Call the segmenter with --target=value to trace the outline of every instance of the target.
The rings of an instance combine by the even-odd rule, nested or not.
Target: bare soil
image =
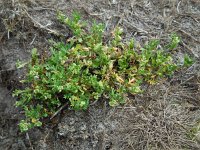
[[[200,0],[45,0],[41,1],[37,0],[0,0],[0,150],[85,150],[170,150],[196,150],[200,149],[200,130],[193,135],[191,131],[195,128],[199,128],[200,114]],[[82,111],[64,110],[50,122],[46,122],[44,126],[40,128],[36,128],[26,133],[20,133],[17,125],[19,121],[23,116],[23,112],[14,106],[16,99],[12,97],[12,91],[22,86],[19,81],[24,75],[27,70],[18,70],[15,66],[17,60],[26,61],[30,58],[30,52],[32,48],[38,48],[41,54],[48,49],[50,45],[48,40],[53,39],[59,41],[65,41],[71,34],[67,27],[59,23],[56,17],[56,12],[59,10],[70,16],[74,10],[80,12],[84,20],[91,22],[94,20],[104,23],[106,27],[105,37],[109,37],[112,30],[117,26],[122,26],[124,30],[123,41],[134,38],[136,42],[144,44],[151,39],[157,38],[162,40],[162,44],[167,42],[171,33],[175,32],[183,39],[176,51],[173,52],[174,57],[181,60],[185,52],[195,59],[195,63],[190,67],[177,71],[173,77],[164,80],[155,86],[148,86],[144,87],[145,93],[130,97],[126,105],[114,108],[110,108],[107,102],[102,100],[94,104],[86,111]]]

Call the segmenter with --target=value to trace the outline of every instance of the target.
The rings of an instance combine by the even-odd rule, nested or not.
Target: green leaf
[[[184,57],[184,64],[182,64],[186,67],[187,67],[191,66],[194,62],[193,59],[188,56],[190,55],[185,54]]]
[[[173,33],[171,36],[171,40],[169,44],[168,44],[166,48],[170,49],[171,50],[175,49],[177,47],[180,42],[181,41],[179,36],[176,35],[176,33]]]
[[[28,124],[25,120],[21,120],[19,124],[20,130],[21,132],[25,132],[29,130],[30,126],[31,126],[29,122]]]

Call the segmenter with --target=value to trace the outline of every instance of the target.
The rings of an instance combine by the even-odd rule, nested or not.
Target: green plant
[[[191,66],[194,62],[195,61],[186,54],[184,56],[184,61],[183,66],[187,67]]]
[[[59,12],[58,19],[69,27],[73,31],[74,36],[68,39],[66,44],[59,42],[53,42],[52,46],[50,49],[51,55],[41,59],[36,49],[32,49],[32,58],[28,65],[28,71],[26,77],[22,82],[28,85],[26,88],[21,90],[15,90],[13,95],[20,97],[16,104],[16,105],[25,111],[25,119],[20,122],[19,124],[21,131],[25,131],[36,126],[41,126],[42,124],[41,119],[54,114],[58,108],[62,106],[65,103],[69,103],[69,107],[70,107],[76,110],[87,109],[91,101],[100,99],[102,96],[108,99],[110,106],[116,106],[126,102],[126,93],[136,94],[142,92],[141,85],[146,82],[154,85],[159,79],[172,74],[177,69],[177,65],[173,61],[171,55],[164,50],[158,49],[159,41],[157,40],[152,40],[142,48],[135,48],[133,39],[124,44],[121,40],[122,29],[118,27],[112,32],[112,38],[109,43],[103,42],[104,25],[94,23],[89,31],[86,28],[86,23],[80,20],[80,16],[76,13],[74,13],[72,19],[67,18]],[[167,48],[175,48],[179,41],[178,41],[174,34],[169,47]],[[24,64],[19,64],[20,66],[24,66]]]
[[[167,44],[166,48],[172,49],[171,50],[176,48],[181,40],[180,37],[178,37],[174,32],[171,36],[171,42],[168,44]]]
[[[187,135],[188,138],[192,140],[196,140],[196,139],[200,133],[200,123],[198,120],[194,126],[193,124],[193,127],[188,131],[186,135]]]

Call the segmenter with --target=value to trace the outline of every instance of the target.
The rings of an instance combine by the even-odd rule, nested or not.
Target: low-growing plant
[[[199,134],[200,134],[200,123],[198,120],[194,126],[193,124],[193,127],[186,133],[188,134],[186,134],[189,139],[194,140],[192,141],[199,140],[197,139]]]
[[[158,48],[159,40],[152,40],[142,48],[135,48],[134,41],[133,39],[128,42],[122,42],[122,36],[123,30],[117,26],[112,33],[112,37],[108,43],[103,42],[104,25],[94,23],[89,30],[86,28],[87,23],[81,21],[80,17],[76,12],[71,19],[64,16],[63,14],[59,13],[58,18],[61,22],[67,25],[72,31],[74,36],[68,39],[66,43],[62,42],[54,42],[50,50],[51,55],[41,59],[41,58],[36,49],[32,49],[32,56],[31,60],[28,64],[28,71],[26,77],[22,82],[27,85],[25,89],[15,91],[13,95],[19,97],[19,99],[16,103],[17,107],[21,107],[25,113],[25,119],[19,123],[20,129],[22,131],[26,131],[36,126],[42,126],[42,118],[48,117],[54,114],[64,103],[68,103],[68,106],[76,110],[86,110],[88,107],[91,101],[98,100],[104,97],[109,101],[110,106],[116,106],[126,102],[126,93],[137,94],[142,92],[141,84],[147,83],[154,84],[162,78],[168,76],[172,75],[177,68],[177,66],[173,61],[173,59],[168,50]],[[179,37],[174,34],[172,37],[171,41],[165,48],[170,49],[174,49],[180,40]]]
[[[190,57],[190,56],[186,54],[185,53],[184,58],[183,66],[187,67],[191,66],[194,62],[195,61],[191,58]]]

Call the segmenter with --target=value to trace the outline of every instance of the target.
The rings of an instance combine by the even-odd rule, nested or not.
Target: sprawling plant
[[[133,39],[126,43],[122,42],[121,37],[123,30],[117,26],[112,33],[112,37],[108,43],[103,42],[104,25],[94,23],[89,30],[86,27],[87,23],[80,21],[80,17],[76,12],[71,19],[65,17],[63,14],[59,13],[58,18],[61,22],[67,25],[72,31],[74,36],[68,39],[66,43],[58,42],[54,42],[50,50],[51,55],[41,59],[36,49],[32,49],[32,58],[28,65],[28,71],[26,77],[22,82],[27,85],[25,89],[19,90],[15,90],[14,95],[19,97],[19,100],[15,103],[25,111],[25,119],[20,122],[19,124],[21,131],[26,131],[35,126],[41,126],[42,124],[41,119],[53,115],[63,104],[68,103],[68,106],[76,110],[83,110],[87,109],[91,101],[99,100],[102,96],[108,99],[110,106],[116,106],[126,102],[126,93],[136,94],[142,92],[141,84],[148,83],[153,84],[162,78],[173,74],[177,67],[172,58],[169,49],[175,49],[180,40],[178,36],[173,35],[170,43],[163,49],[158,49],[159,41],[157,40],[152,40],[142,48],[135,48]]]

